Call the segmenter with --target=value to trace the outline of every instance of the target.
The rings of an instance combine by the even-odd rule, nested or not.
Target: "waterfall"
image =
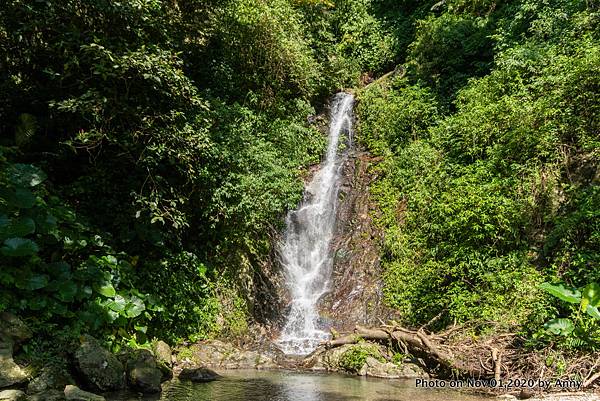
[[[277,343],[286,354],[302,355],[311,352],[319,342],[328,338],[328,333],[323,331],[319,321],[317,306],[319,299],[327,292],[331,273],[332,260],[330,245],[334,233],[338,195],[342,165],[352,140],[352,111],[354,100],[352,95],[343,92],[335,95],[332,102],[327,152],[319,170],[305,189],[304,199],[297,210],[289,212],[286,219],[286,228],[282,242],[278,248],[284,270],[286,282],[291,298],[290,313]],[[341,134],[347,134],[347,139],[343,147],[339,147]]]

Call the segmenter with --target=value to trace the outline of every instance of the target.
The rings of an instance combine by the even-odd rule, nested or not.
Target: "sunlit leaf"
[[[573,323],[570,319],[561,318],[557,319],[554,319],[547,322],[543,327],[548,331],[556,335],[566,336],[573,332],[574,328],[575,328]]]
[[[600,306],[600,285],[597,283],[590,283],[582,289],[582,298],[585,298],[590,306],[596,307]]]
[[[132,318],[139,316],[145,309],[145,305],[141,299],[135,296],[132,296],[129,303],[128,304],[125,313],[127,317]]]
[[[112,284],[110,283],[103,283],[105,284],[97,285],[95,289],[99,293],[107,297],[111,297],[115,296],[116,292]]]
[[[552,295],[564,301],[571,303],[579,304],[581,301],[581,295],[580,291],[574,288],[568,288],[561,284],[557,285],[553,285],[549,283],[544,283],[539,286],[543,289]]]

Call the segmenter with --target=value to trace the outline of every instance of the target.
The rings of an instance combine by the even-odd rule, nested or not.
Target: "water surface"
[[[241,370],[220,372],[224,378],[208,383],[194,383],[174,381],[166,383],[162,394],[153,398],[144,398],[144,400],[179,401],[392,401],[476,401],[489,400],[489,398],[449,390],[417,389],[413,380],[391,380],[359,377],[328,373],[312,373],[277,371],[250,371]],[[106,397],[110,401],[126,401],[141,400],[141,397],[130,394],[121,393]]]

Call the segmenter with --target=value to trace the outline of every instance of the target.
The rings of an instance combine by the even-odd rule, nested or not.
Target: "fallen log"
[[[427,371],[439,371],[444,376],[490,377],[499,376],[499,363],[495,363],[492,371],[465,358],[457,357],[450,347],[442,347],[439,343],[441,337],[427,334],[422,330],[412,330],[401,327],[381,328],[368,328],[357,325],[352,333],[344,334],[328,341],[323,342],[321,346],[327,349],[347,344],[355,344],[363,340],[379,342],[391,342],[399,345],[413,355],[425,359]]]

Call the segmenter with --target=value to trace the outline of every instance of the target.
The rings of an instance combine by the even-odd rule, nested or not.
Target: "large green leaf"
[[[57,296],[61,301],[66,302],[73,302],[74,298],[77,293],[78,289],[77,285],[72,281],[61,281],[58,287],[58,291]]]
[[[10,171],[10,179],[13,184],[17,186],[26,187],[33,187],[38,185],[46,180],[47,176],[43,171],[32,165],[26,164],[14,164]]]
[[[31,190],[24,188],[17,188],[14,193],[13,198],[9,201],[16,207],[24,209],[28,209],[34,206],[36,200],[35,196]]]
[[[132,296],[127,306],[125,313],[127,317],[132,318],[139,316],[145,309],[145,305],[141,299],[135,296]]]
[[[559,319],[554,319],[547,322],[544,326],[545,329],[550,332],[557,335],[566,336],[573,332],[574,328],[575,328],[573,322],[569,319],[561,318],[557,318]]]
[[[114,297],[116,293],[116,291],[111,282],[104,282],[94,286],[94,289],[99,293],[107,297]]]
[[[1,253],[6,256],[17,257],[30,256],[38,252],[39,248],[35,242],[31,240],[22,238],[10,238],[4,241],[4,246],[0,250]]]
[[[581,295],[580,291],[574,288],[568,288],[561,284],[557,285],[553,285],[549,283],[544,283],[539,286],[552,295],[564,301],[571,303],[579,304],[581,301]]]
[[[589,305],[588,305],[586,309],[586,313],[596,319],[600,320],[600,310],[596,307]]]
[[[120,295],[116,295],[113,299],[108,301],[105,305],[107,307],[111,310],[117,312],[122,312],[124,311],[127,304],[127,302],[125,298]]]
[[[600,306],[600,285],[597,283],[590,283],[582,289],[582,298],[586,299],[588,304],[594,307]]]
[[[15,237],[23,237],[27,235],[31,234],[35,232],[35,224],[34,220],[28,217],[24,217],[10,220],[8,224],[5,223],[1,216],[0,219],[0,239],[3,239]]]
[[[26,288],[29,290],[37,290],[46,287],[48,284],[49,279],[47,275],[34,275],[27,280],[26,284]]]

